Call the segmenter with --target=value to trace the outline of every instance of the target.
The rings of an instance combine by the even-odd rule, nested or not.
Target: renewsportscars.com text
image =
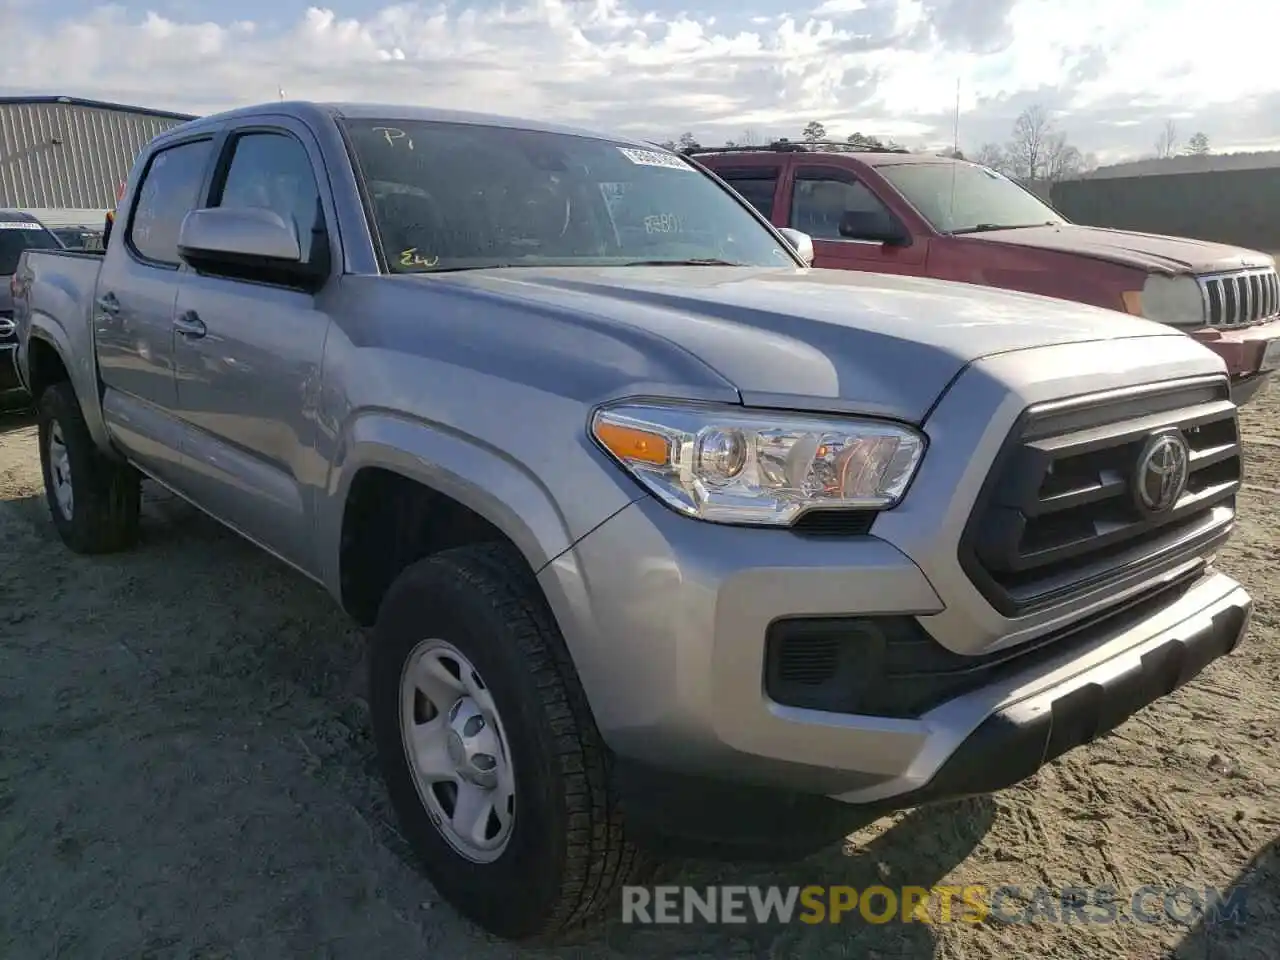
[[[627,886],[622,890],[622,922],[652,924],[720,923],[725,924],[831,924],[848,922],[877,923],[1004,923],[1097,924],[1126,923],[1179,925],[1237,923],[1244,919],[1245,890],[1185,885],[1166,886],[1146,885],[1124,892],[1115,887],[1026,888],[1015,886],[873,886],[860,890],[851,886],[723,886],[697,888],[674,886]]]

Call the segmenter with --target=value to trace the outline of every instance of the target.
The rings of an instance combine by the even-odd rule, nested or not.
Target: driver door
[[[898,219],[864,183],[848,170],[835,166],[808,165],[797,167],[792,183],[789,225],[813,238],[815,253],[814,267],[916,275],[924,275],[927,256],[927,239],[915,236],[910,246],[893,246],[878,242],[842,237],[838,229],[845,212],[877,212]]]

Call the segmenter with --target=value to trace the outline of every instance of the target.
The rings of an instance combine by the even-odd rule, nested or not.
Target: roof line
[[[197,119],[197,115],[186,114],[170,111],[60,95],[41,95],[37,96],[0,96],[0,106],[9,105],[43,104],[58,103],[67,105],[101,109],[185,121]]]

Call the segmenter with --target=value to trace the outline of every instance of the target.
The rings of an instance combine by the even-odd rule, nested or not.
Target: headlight
[[[1130,310],[1149,320],[1177,326],[1203,326],[1206,322],[1205,305],[1199,285],[1193,277],[1150,274],[1145,281],[1137,305],[1139,310]]]
[[[601,408],[592,419],[591,432],[598,443],[651,492],[673,509],[692,517],[724,523],[787,525],[814,508],[884,510],[900,502],[921,460],[925,446],[924,438],[910,428],[887,422],[848,418],[762,412],[694,404],[626,403]]]

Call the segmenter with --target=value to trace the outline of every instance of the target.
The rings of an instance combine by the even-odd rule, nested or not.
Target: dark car
[[[28,248],[47,249],[63,249],[63,243],[35,217],[19,211],[0,209],[0,393],[21,389],[15,364],[17,340],[13,315],[10,282],[23,251]]]

